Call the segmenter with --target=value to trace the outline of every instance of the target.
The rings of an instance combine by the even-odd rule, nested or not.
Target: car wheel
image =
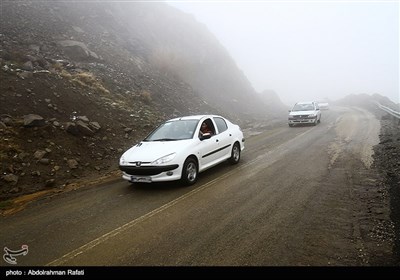
[[[238,163],[240,159],[240,154],[241,152],[240,147],[240,146],[237,142],[233,145],[231,153],[231,158],[230,156],[229,160],[231,164],[236,164]]]
[[[288,123],[289,127],[293,127],[293,124],[289,124]]]
[[[198,175],[198,168],[196,160],[192,158],[187,158],[185,162],[184,163],[183,167],[181,180],[184,184],[188,185],[192,185],[196,183]]]

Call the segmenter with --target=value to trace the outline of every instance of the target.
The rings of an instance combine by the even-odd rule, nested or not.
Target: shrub
[[[140,94],[140,95],[142,99],[146,104],[150,104],[152,100],[151,95],[151,93],[150,92],[146,90],[142,90]]]

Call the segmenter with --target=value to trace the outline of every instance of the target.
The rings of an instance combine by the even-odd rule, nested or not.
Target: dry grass
[[[67,71],[63,70],[63,67],[61,63],[57,62],[53,64],[52,63],[52,67],[56,70],[58,71],[62,71],[66,72]]]
[[[147,90],[142,90],[140,94],[140,95],[142,99],[146,104],[150,104],[152,101],[151,93]]]
[[[88,89],[92,91],[94,92],[92,93],[110,94],[110,91],[104,87],[100,81],[91,73],[89,72],[85,72],[73,74],[70,73],[65,70],[61,70],[60,75],[64,78],[71,80],[74,83],[80,86]]]

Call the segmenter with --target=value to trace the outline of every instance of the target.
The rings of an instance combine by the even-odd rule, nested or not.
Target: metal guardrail
[[[396,111],[392,109],[382,105],[378,102],[376,102],[376,105],[381,109],[385,111],[395,117],[399,119],[400,119],[400,112]]]

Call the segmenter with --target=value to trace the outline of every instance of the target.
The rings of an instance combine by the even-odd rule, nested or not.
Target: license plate
[[[152,181],[150,177],[136,177],[132,176],[131,179],[132,182],[145,183],[151,183]]]

